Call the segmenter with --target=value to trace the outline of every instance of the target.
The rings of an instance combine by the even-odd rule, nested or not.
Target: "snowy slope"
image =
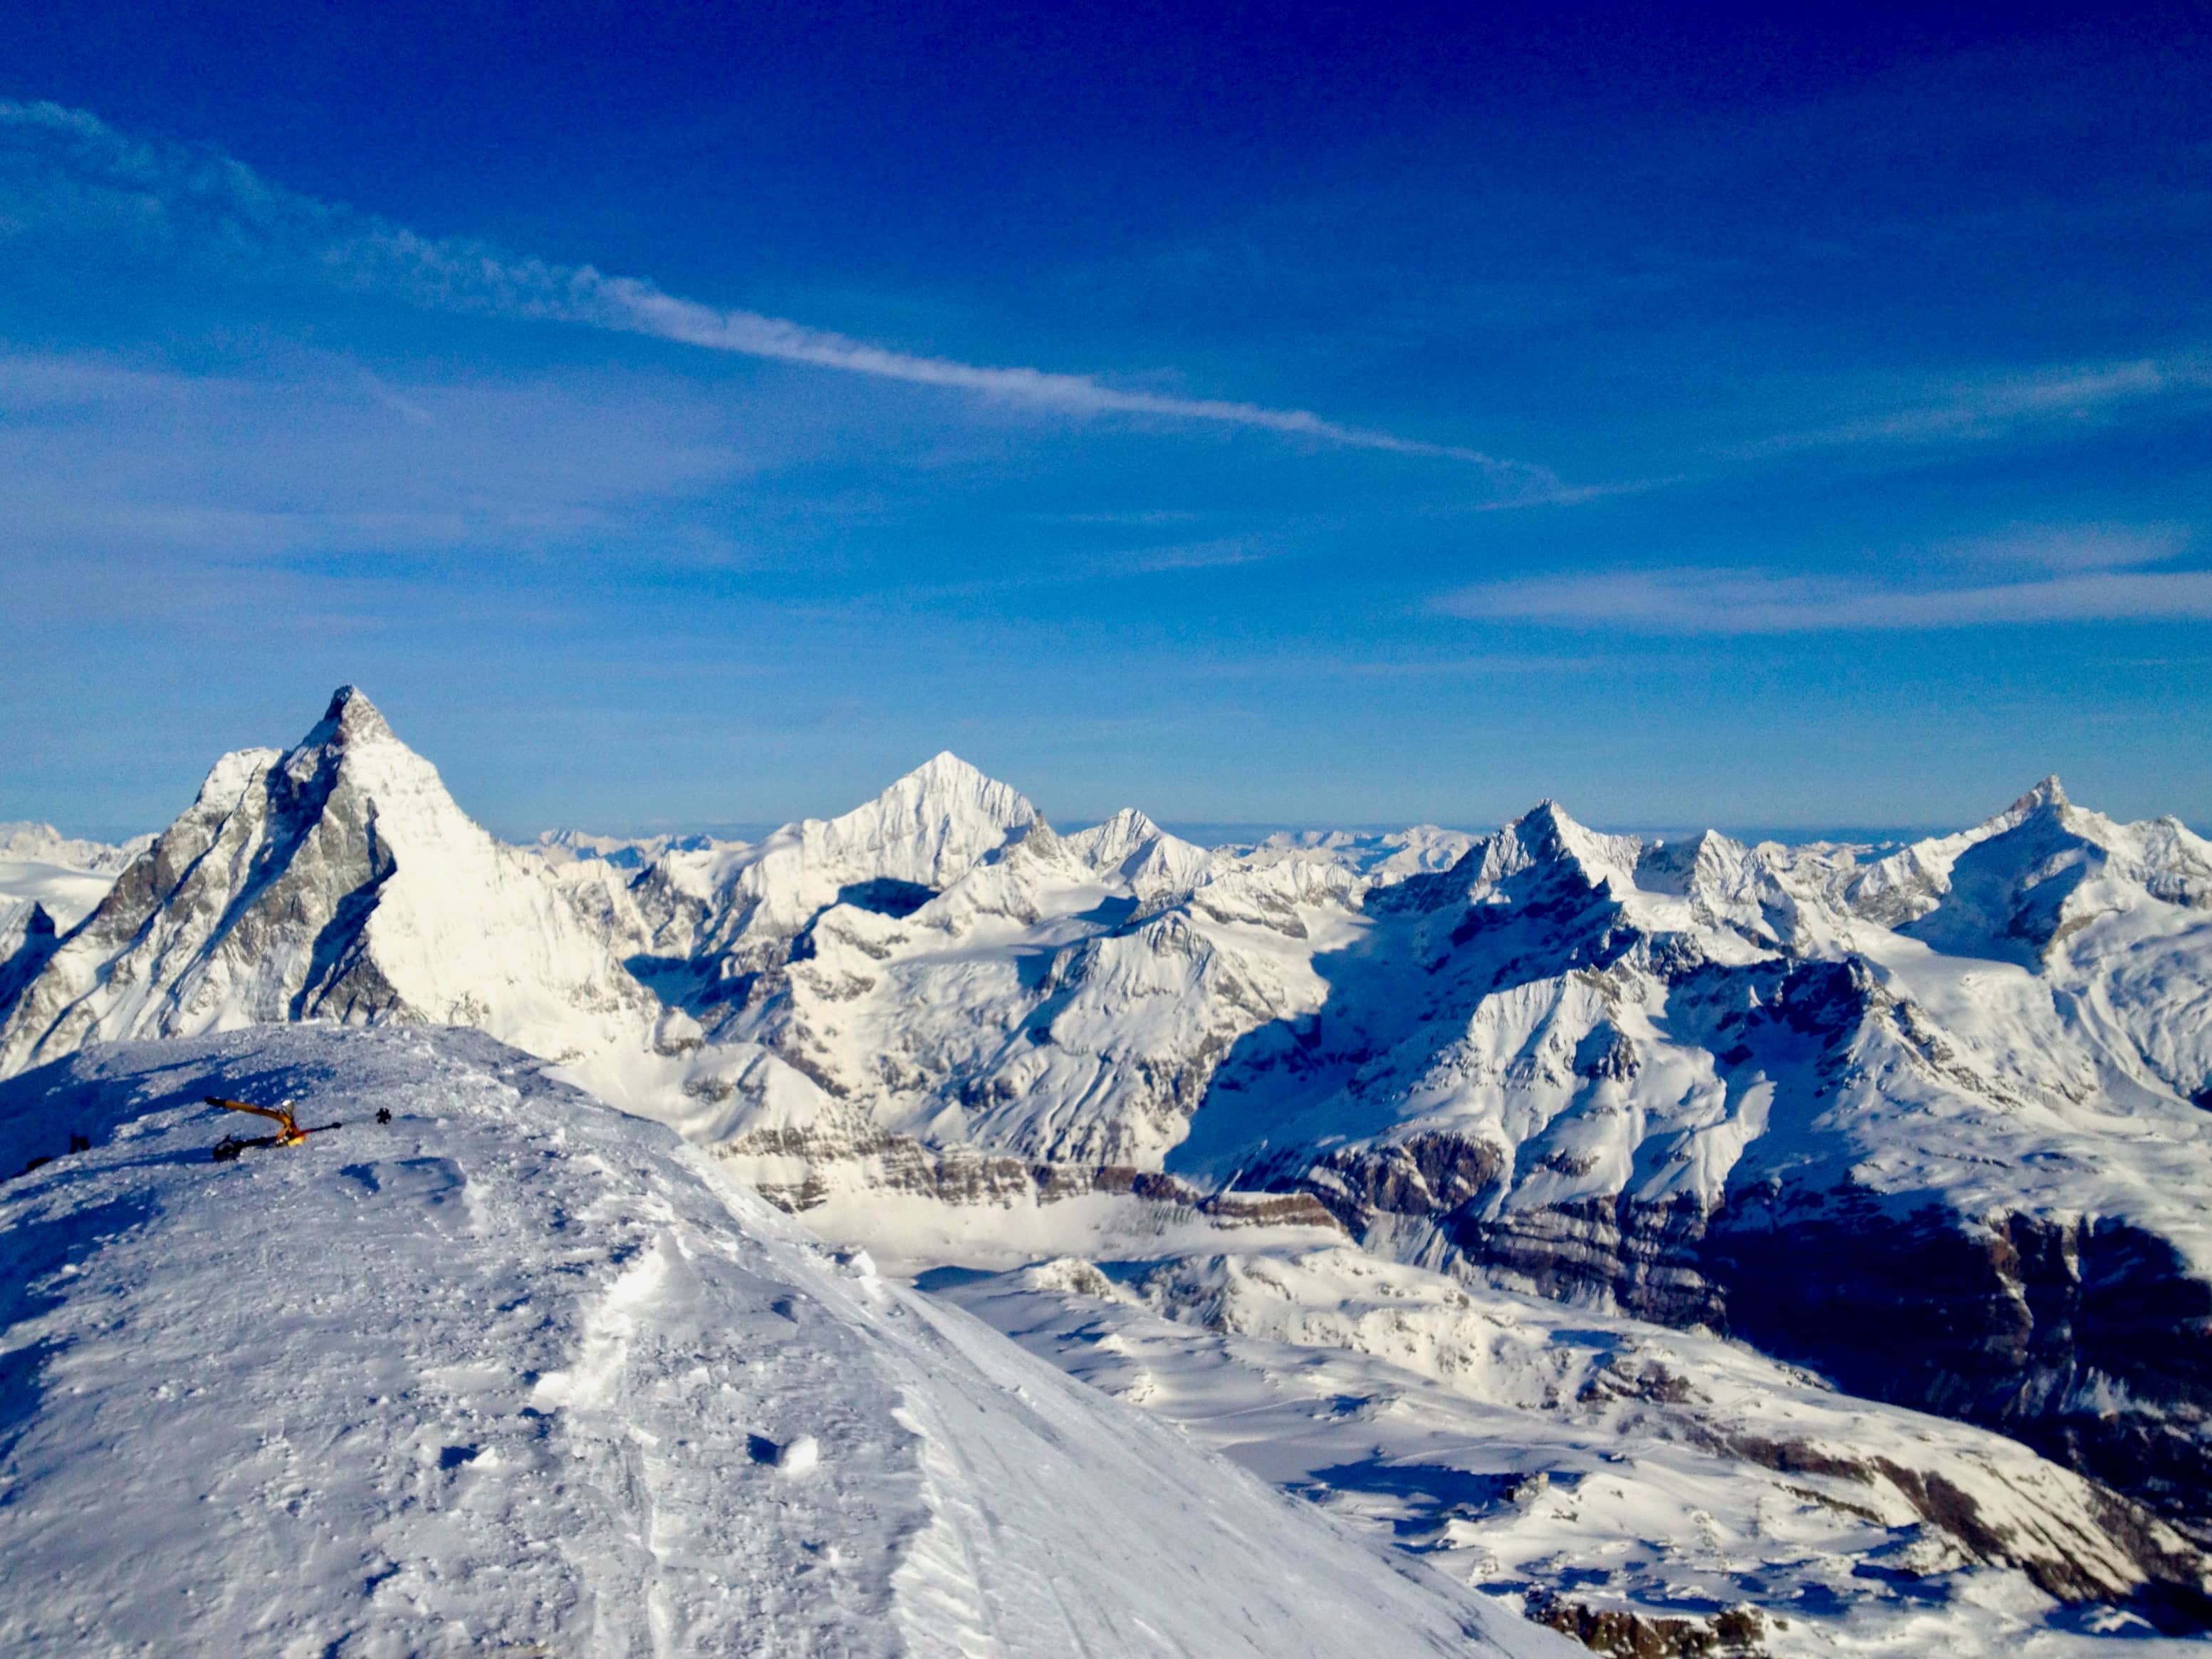
[[[14,957],[31,931],[69,930],[97,906],[121,871],[153,843],[150,835],[118,846],[63,836],[50,825],[27,822],[0,823],[0,964]],[[43,920],[33,922],[33,912],[43,910]]]
[[[80,1132],[94,1143],[0,1186],[8,1389],[0,1397],[0,1644],[13,1652],[428,1655],[449,1653],[965,1655],[1570,1652],[1545,1632],[1260,1486],[1160,1426],[1024,1356],[977,1323],[828,1254],[757,1200],[726,1189],[668,1131],[598,1106],[521,1054],[470,1032],[305,1027],[103,1048],[0,1087],[0,1152],[10,1166]],[[199,1103],[204,1091],[296,1101],[303,1121],[344,1121],[302,1147],[210,1163],[208,1146],[241,1121]]]
[[[118,846],[63,836],[51,825],[27,822],[0,823],[0,1018],[22,987],[43,968],[62,933],[73,927],[101,902],[122,870],[150,847],[155,838],[149,835]]]
[[[84,838],[65,836],[50,824],[29,821],[0,822],[0,866],[14,863],[31,863],[112,877],[152,844],[154,836],[142,836],[117,845]]]
[[[1771,1654],[2074,1652],[2092,1632],[2142,1638],[2202,1601],[2209,1564],[2168,1528],[1997,1435],[1845,1396],[1739,1346],[1482,1290],[1339,1247],[1091,1263],[1065,1259],[997,1276],[939,1273],[930,1284],[1073,1374],[1182,1425],[1198,1442],[1497,1593],[1515,1595],[1563,1627],[1635,1619],[1653,1644],[1753,1628]]]

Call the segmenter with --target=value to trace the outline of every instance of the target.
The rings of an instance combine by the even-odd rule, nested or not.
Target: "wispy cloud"
[[[0,102],[0,233],[40,222],[118,224],[162,234],[192,236],[260,266],[313,272],[346,287],[386,293],[433,309],[579,325],[718,351],[975,394],[1072,416],[1132,416],[1257,429],[1333,446],[1467,464],[1485,472],[1502,501],[1516,504],[1581,498],[1549,468],[1480,451],[1329,419],[1311,411],[1230,399],[1187,397],[1114,385],[1091,375],[971,362],[904,351],[749,310],[720,308],[665,293],[647,280],[514,256],[467,239],[435,238],[273,185],[243,163],[216,153],[126,137],[88,113],[53,105]]]
[[[100,559],[134,560],[148,573],[211,562],[266,568],[272,562],[327,556],[343,561],[526,557],[630,548],[679,570],[734,562],[728,532],[697,506],[774,464],[742,399],[675,382],[584,371],[517,382],[450,381],[398,390],[342,356],[296,349],[252,377],[192,373],[94,357],[0,353],[0,498],[9,504],[0,577],[65,580]],[[119,582],[132,599],[156,591],[158,582]]]
[[[1155,509],[1039,514],[1033,515],[1039,522],[1073,525],[1093,525],[1146,528],[1198,522],[1204,515],[1191,509]]]
[[[1743,568],[1675,567],[1509,580],[1462,587],[1433,601],[1434,611],[1472,619],[1677,635],[1775,635],[1826,631],[1930,629],[1989,624],[2030,624],[2094,621],[2212,618],[2212,570],[2145,570],[2124,567],[2162,562],[2184,550],[2166,526],[2157,532],[2046,534],[2013,544],[2017,565],[2044,573],[2012,580],[1957,580],[1947,586],[1906,586]]]
[[[374,399],[414,425],[427,428],[435,425],[434,417],[418,404],[398,393],[380,378],[366,368],[358,370],[362,386]]]
[[[2212,389],[2212,355],[2199,352],[2100,364],[2053,367],[1956,380],[1925,387],[1919,394],[1850,419],[1774,435],[1737,447],[1729,452],[1741,459],[1756,459],[1806,451],[1863,446],[1909,446],[1994,439],[2040,426],[2085,425],[2109,421],[2126,407]]]
[[[1152,574],[1225,568],[1260,562],[1274,556],[1278,550],[1249,537],[1227,537],[1170,545],[1136,549],[1102,556],[1089,562],[1089,568],[1101,574]]]
[[[1967,570],[2041,570],[2059,573],[2120,569],[2167,562],[2187,551],[2194,537],[2189,526],[2178,523],[2134,525],[2106,523],[2053,526],[2016,526],[1995,534],[1949,542],[1930,550],[1937,558]]]

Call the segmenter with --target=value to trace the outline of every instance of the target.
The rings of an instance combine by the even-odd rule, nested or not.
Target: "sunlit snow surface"
[[[1544,1632],[1193,1448],[1175,1431],[1062,1376],[960,1314],[826,1251],[657,1126],[617,1114],[545,1076],[538,1062],[471,1032],[301,1027],[93,1050],[0,1088],[0,1168],[59,1155],[0,1188],[0,1278],[8,1295],[0,1404],[0,1651],[106,1654],[1342,1654],[1568,1651]],[[301,1147],[213,1163],[209,1148],[247,1121],[200,1103],[203,1093],[293,1102],[302,1123],[343,1122]]]
[[[2063,1607],[2016,1565],[1979,1559],[1971,1540],[1923,1516],[1909,1494],[1932,1473],[2031,1569],[2083,1565],[2123,1585],[2135,1575],[2102,1527],[2100,1493],[2080,1478],[1992,1432],[1840,1394],[1740,1344],[1461,1284],[1339,1245],[1153,1259],[1101,1267],[1068,1258],[1000,1275],[942,1269],[922,1282],[1087,1382],[1182,1426],[1194,1440],[1498,1594],[1556,1596],[1705,1626],[1730,1607],[1762,1609],[1761,1647],[1774,1654],[2069,1655],[2134,1637],[2130,1652],[2203,1650],[2198,1643],[2163,1643],[2141,1618],[2110,1606]]]

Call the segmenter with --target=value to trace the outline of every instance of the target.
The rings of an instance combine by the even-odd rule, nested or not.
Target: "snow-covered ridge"
[[[611,1111],[549,1077],[541,1064],[471,1032],[298,1028],[101,1048],[0,1087],[0,1155],[61,1154],[0,1188],[0,1272],[16,1291],[1,1316],[10,1372],[0,1467],[0,1647],[77,1654],[485,1653],[1011,1656],[1059,1653],[1561,1655],[1574,1650],[1468,1590],[1272,1492],[1160,1426],[1030,1358],[964,1316],[879,1278],[863,1256],[837,1260],[656,1126]],[[204,1092],[295,1101],[303,1121],[343,1127],[224,1165],[206,1150],[237,1121],[200,1102]]]
[[[623,870],[635,871],[672,852],[702,852],[726,848],[741,849],[747,842],[720,841],[709,836],[666,834],[651,837],[632,838],[596,835],[576,830],[545,831],[528,848],[557,866],[580,861],[599,860]]]
[[[151,834],[117,845],[64,836],[49,824],[27,822],[0,823],[0,1013],[3,1013],[17,991],[44,963],[60,933],[73,927],[100,903],[119,873],[153,844]]]
[[[28,821],[0,822],[0,866],[13,864],[40,864],[105,876],[117,873],[153,843],[154,836],[149,834],[117,844],[64,836],[52,825]]]

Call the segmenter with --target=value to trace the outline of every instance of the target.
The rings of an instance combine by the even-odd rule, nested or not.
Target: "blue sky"
[[[296,738],[338,682],[362,683],[480,818],[505,833],[753,823],[843,808],[948,745],[1075,823],[1133,803],[1170,821],[1486,823],[1553,795],[1588,821],[1622,826],[1923,824],[1978,818],[2052,769],[2090,805],[2212,822],[2212,29],[2192,7],[1771,11],[1211,6],[777,6],[111,7],[92,3],[12,18],[0,64],[0,812],[109,831],[166,822],[219,750]]]

